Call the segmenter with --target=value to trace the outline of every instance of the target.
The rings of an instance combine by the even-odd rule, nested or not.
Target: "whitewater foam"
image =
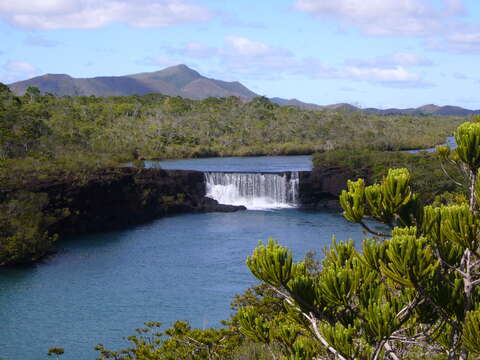
[[[238,173],[216,172],[205,172],[206,186],[206,196],[215,199],[221,204],[238,205],[242,205],[250,209],[262,210],[266,209],[287,208],[297,207],[298,201],[299,176],[298,172],[281,173]]]

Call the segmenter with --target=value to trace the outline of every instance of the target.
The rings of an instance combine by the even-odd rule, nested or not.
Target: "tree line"
[[[106,166],[127,160],[219,156],[280,155],[305,154],[334,149],[363,148],[378,150],[396,150],[428,147],[442,142],[462,120],[458,117],[438,116],[416,116],[396,115],[386,116],[368,115],[358,112],[324,110],[320,111],[304,110],[289,106],[283,108],[263,97],[258,97],[246,103],[235,97],[221,98],[209,98],[199,101],[153,94],[117,97],[60,97],[49,94],[41,94],[37,88],[30,87],[23,96],[16,96],[4,85],[0,83],[0,169],[34,172],[46,176],[53,172]]]

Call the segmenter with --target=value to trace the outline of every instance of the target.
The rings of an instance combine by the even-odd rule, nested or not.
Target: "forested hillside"
[[[439,116],[388,116],[370,115],[354,112],[325,110],[321,111],[303,110],[293,107],[282,107],[262,97],[258,97],[249,102],[244,102],[235,97],[221,98],[210,98],[200,101],[154,94],[120,97],[59,97],[49,94],[43,95],[35,88],[29,88],[23,96],[17,97],[3,84],[0,89],[0,158],[3,177],[14,174],[13,170],[43,175],[88,167],[100,167],[125,161],[137,159],[288,154],[307,154],[319,151],[342,148],[365,148],[379,150],[395,150],[428,147],[442,142],[463,119],[455,117]]]

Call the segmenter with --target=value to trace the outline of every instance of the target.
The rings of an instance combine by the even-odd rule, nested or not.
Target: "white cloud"
[[[447,14],[455,16],[461,16],[466,15],[466,10],[462,0],[445,0],[445,9]]]
[[[19,61],[9,60],[4,64],[0,73],[0,80],[5,83],[14,82],[22,79],[29,78],[39,73],[39,69],[33,65],[27,62],[23,61]]]
[[[196,42],[191,42],[184,44],[186,45],[176,52],[181,55],[196,58],[206,58],[216,56],[218,52],[218,49],[214,47],[208,46],[204,44]]]
[[[295,0],[293,7],[297,10],[311,15],[320,19],[332,19],[337,21],[344,27],[352,27],[369,36],[407,36],[422,37],[426,48],[432,50],[466,53],[473,53],[480,52],[480,25],[460,23],[460,19],[468,14],[463,0]],[[398,57],[395,61],[390,60],[389,66],[395,65],[410,66],[426,66],[432,64],[427,62],[421,63],[416,59],[408,56]]]
[[[123,0],[106,0],[102,1],[90,0],[44,0],[40,1],[22,0],[4,1],[0,3],[0,17],[16,26],[33,29],[92,29],[106,26],[115,22],[125,23],[132,26],[144,28],[169,26],[186,23],[207,21],[212,17],[212,13],[206,8],[192,4],[183,0],[139,0],[135,1]]]
[[[372,67],[373,68],[362,67],[348,66],[342,71],[344,76],[356,80],[362,80],[378,82],[414,82],[419,80],[418,74],[411,72],[400,66],[393,68],[386,69],[382,68],[378,68]]]
[[[227,47],[225,50],[227,54],[232,54],[238,56],[251,57],[276,56],[290,56],[291,54],[288,50],[279,48],[274,48],[267,45],[259,41],[253,40],[247,38],[235,36],[228,36],[225,38]]]
[[[456,31],[449,35],[444,39],[448,49],[459,52],[480,52],[480,29],[474,29],[470,30]]]
[[[211,46],[198,42],[189,42],[178,47],[163,47],[164,54],[159,58],[171,58],[175,59],[177,64],[184,62],[191,63],[190,59],[207,58],[218,64],[217,69],[222,69],[221,71],[215,70],[213,75],[228,79],[235,73],[243,78],[270,79],[277,78],[286,73],[286,70],[292,71],[295,67],[299,65],[291,52],[283,48],[270,46],[260,41],[238,36],[225,36],[223,45],[218,47]],[[157,61],[149,61],[153,66],[161,63]],[[184,58],[189,58],[188,62]]]
[[[39,1],[19,0],[11,1],[7,0],[0,3],[0,13],[5,14],[48,14],[52,15],[75,11],[80,7],[81,1],[69,0],[45,0]]]
[[[372,59],[363,60],[355,59],[351,59],[346,61],[347,65],[360,66],[375,67],[386,68],[390,68],[398,66],[429,66],[434,65],[432,61],[424,56],[413,53],[402,52],[398,52],[389,55],[376,57]]]
[[[218,50],[218,58],[221,66],[227,69],[227,72],[234,72],[240,74],[244,77],[250,77],[272,79],[277,78],[285,74],[287,69],[297,66],[296,60],[292,53],[286,49],[278,47],[273,47],[259,41],[237,36],[227,36],[223,47]]]
[[[401,35],[424,34],[429,32],[432,25],[431,19],[432,11],[429,7],[422,3],[410,0],[312,0],[298,0],[295,5],[296,9],[306,12],[318,17],[332,17],[340,20],[346,23],[357,26],[366,33],[373,35]]]
[[[175,48],[168,47],[164,48],[165,53],[157,58],[149,58],[148,63],[156,66],[163,65],[167,66],[184,62],[191,63],[190,59],[207,58],[217,64],[216,69],[221,69],[209,73],[213,76],[217,76],[226,79],[250,78],[270,80],[285,76],[297,76],[322,79],[341,79],[357,81],[364,81],[384,86],[407,87],[415,88],[429,86],[416,72],[411,71],[408,67],[431,65],[431,61],[421,56],[411,53],[396,53],[368,60],[350,60],[344,66],[336,67],[325,63],[319,59],[313,58],[300,59],[294,56],[289,50],[279,47],[274,47],[257,40],[236,36],[227,36],[222,47],[214,47],[196,42],[191,42]]]
[[[458,43],[471,44],[480,44],[480,32],[476,33],[454,33],[448,36],[448,40],[456,42]]]
[[[21,61],[8,61],[4,66],[5,71],[13,73],[20,73],[27,74],[34,73],[37,71],[36,67],[31,64],[27,62]]]
[[[458,24],[454,24],[448,28],[448,31],[436,38],[430,38],[425,41],[425,45],[429,50],[446,51],[460,53],[480,53],[480,25]]]
[[[348,65],[337,68],[329,66],[321,62],[310,59],[302,63],[297,73],[305,76],[322,79],[341,79],[345,80],[366,82],[387,87],[414,88],[418,88],[431,87],[431,84],[423,80],[419,74],[399,65],[386,67],[384,66],[380,67],[375,65],[364,63],[360,65]]]
[[[302,12],[308,13],[316,17],[337,19],[344,24],[354,26],[369,35],[382,36],[398,35],[403,36],[424,36],[437,33],[442,30],[443,20],[447,17],[463,15],[464,9],[460,0],[441,0],[441,6],[438,6],[438,1],[428,0],[297,0],[293,7]]]

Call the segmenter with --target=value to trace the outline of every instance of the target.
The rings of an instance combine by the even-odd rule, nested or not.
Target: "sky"
[[[9,83],[48,73],[64,73],[76,77],[113,76],[155,71],[178,64],[185,64],[208,77],[229,81],[239,81],[258,94],[270,97],[294,98],[322,105],[346,102],[364,108],[415,107],[427,104],[456,105],[471,109],[480,109],[480,0],[172,0],[0,0],[0,82]]]

